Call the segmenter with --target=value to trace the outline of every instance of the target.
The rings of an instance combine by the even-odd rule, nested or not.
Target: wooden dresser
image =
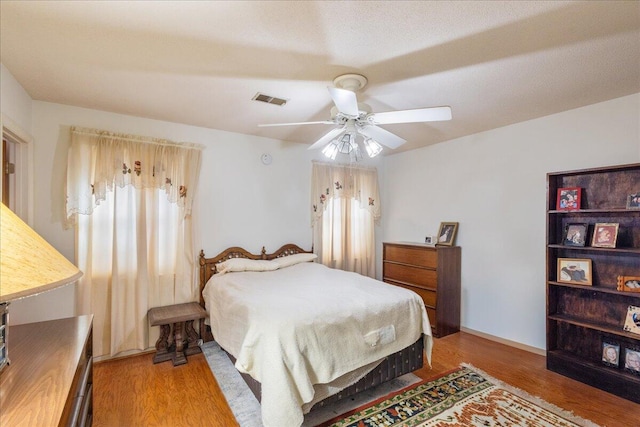
[[[461,267],[461,248],[457,247],[440,246],[436,247],[419,243],[397,242],[392,243],[384,242],[383,247],[383,281],[412,290],[421,296],[425,305],[431,325],[433,336],[442,337],[459,331],[460,323]]]
[[[92,419],[92,315],[13,326],[9,326],[9,356],[11,363],[0,373],[0,425],[4,427],[27,426],[31,427],[66,426],[91,426]]]

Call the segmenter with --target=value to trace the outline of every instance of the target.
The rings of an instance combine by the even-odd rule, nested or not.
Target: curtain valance
[[[373,168],[368,168],[320,163],[314,162],[312,167],[311,210],[311,220],[313,225],[321,217],[327,206],[327,200],[334,198],[352,198],[358,201],[360,208],[369,210],[374,220],[379,220],[381,213],[380,198],[379,194],[377,170]]]
[[[99,130],[71,127],[71,144],[68,157],[66,192],[66,207],[67,227],[75,224],[77,214],[90,215],[96,206],[105,199],[107,192],[113,190],[114,186],[123,187],[131,184],[136,188],[151,188],[164,189],[170,202],[184,208],[185,216],[190,214],[200,169],[202,145],[197,144],[172,142],[167,140],[114,133]]]

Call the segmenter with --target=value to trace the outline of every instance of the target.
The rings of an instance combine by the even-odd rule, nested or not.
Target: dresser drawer
[[[413,286],[401,283],[398,283],[390,280],[386,280],[386,282],[391,284],[405,288],[410,290],[418,294],[422,299],[426,307],[436,308],[436,291]]]
[[[434,270],[426,269],[409,265],[400,264],[384,261],[384,280],[391,280],[425,288],[436,289],[437,285],[437,272]]]
[[[438,255],[435,249],[420,247],[421,248],[404,246],[385,245],[384,250],[384,260],[419,266],[429,268],[437,268],[437,259]]]

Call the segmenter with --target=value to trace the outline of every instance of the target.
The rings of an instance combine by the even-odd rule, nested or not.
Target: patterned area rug
[[[566,427],[598,427],[594,423],[577,417],[536,397],[531,396],[492,377],[470,365],[464,364],[453,371],[433,380],[409,387],[408,389],[369,406],[346,414],[322,425],[334,427],[445,427],[458,426],[462,427],[481,426]]]

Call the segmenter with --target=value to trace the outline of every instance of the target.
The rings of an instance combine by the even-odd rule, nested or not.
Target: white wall
[[[242,245],[252,252],[259,252],[263,244],[270,253],[286,243],[295,243],[304,248],[311,248],[311,230],[309,222],[309,192],[311,172],[311,154],[303,144],[289,144],[278,141],[196,127],[44,102],[34,101],[33,106],[33,135],[36,142],[34,155],[35,171],[35,212],[34,229],[70,260],[75,260],[74,245],[74,232],[63,228],[64,208],[64,190],[70,126],[90,127],[116,132],[205,144],[194,213],[197,249],[203,248],[206,254],[212,256],[231,245]],[[75,288],[67,287],[14,303],[12,307],[12,323],[16,324],[70,316],[74,315]],[[260,162],[260,155],[266,151],[273,156],[273,163],[267,167]]]
[[[456,244],[462,247],[462,326],[474,330],[541,349],[545,349],[545,242],[546,172],[638,162],[640,158],[640,94],[625,97],[529,121],[416,150],[386,157],[384,164],[383,207],[383,241],[424,241],[424,236],[436,234],[441,221],[456,221],[460,223]]]
[[[14,77],[4,65],[0,63],[0,111],[5,115],[11,119],[25,131],[30,133],[32,120],[32,99],[20,84],[16,81]]]

